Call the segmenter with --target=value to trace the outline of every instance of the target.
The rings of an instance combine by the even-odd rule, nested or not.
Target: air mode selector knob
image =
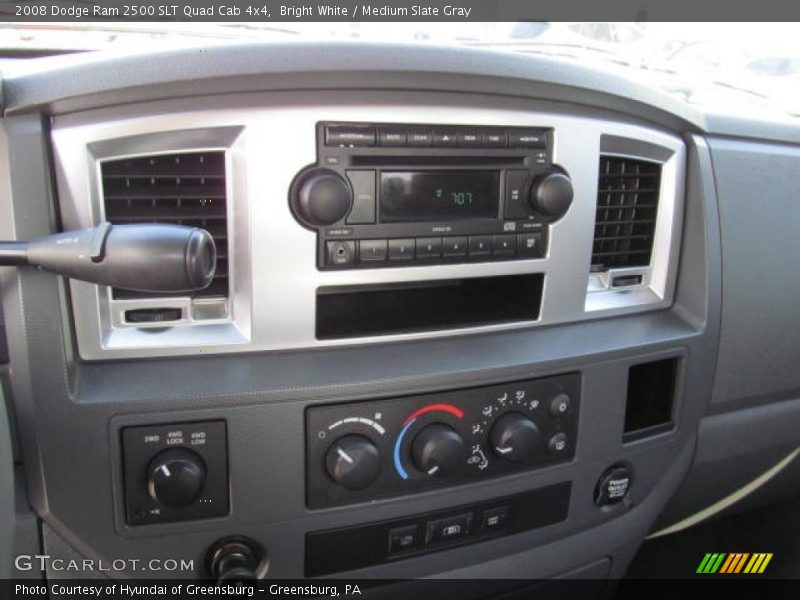
[[[497,419],[490,430],[490,443],[492,451],[498,456],[514,462],[526,461],[534,458],[541,448],[541,434],[535,422],[520,412],[510,412],[504,414]]]
[[[171,448],[160,453],[152,461],[148,469],[147,490],[152,499],[165,506],[175,508],[187,506],[195,501],[202,493],[206,479],[206,469],[202,458],[194,452],[185,448]]]
[[[528,199],[530,205],[533,210],[551,218],[557,219],[562,217],[568,210],[572,203],[574,191],[569,177],[565,172],[553,170],[536,177],[531,184]]]
[[[352,191],[348,182],[335,172],[324,169],[314,169],[303,174],[293,188],[292,207],[297,218],[307,225],[314,227],[322,227],[334,224],[344,218],[348,213],[352,204]]]
[[[429,476],[438,477],[445,477],[457,471],[465,464],[466,456],[466,444],[461,436],[451,427],[443,423],[435,423],[425,427],[417,434],[412,443],[411,452],[412,460],[416,467]]]
[[[331,445],[326,454],[325,465],[328,475],[337,483],[350,490],[360,490],[366,488],[376,480],[380,472],[380,454],[374,443],[365,436],[350,434],[340,438]]]

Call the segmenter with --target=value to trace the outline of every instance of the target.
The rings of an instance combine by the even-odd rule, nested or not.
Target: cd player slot
[[[544,274],[526,274],[522,275],[395,283],[381,285],[324,287],[317,290],[316,337],[321,340],[409,333],[493,325],[514,322],[536,321],[539,316]]]
[[[352,167],[370,166],[374,167],[391,166],[459,166],[467,167],[474,166],[524,166],[526,162],[525,156],[481,156],[467,155],[455,156],[449,155],[445,156],[429,154],[421,155],[404,155],[352,155],[350,159]]]

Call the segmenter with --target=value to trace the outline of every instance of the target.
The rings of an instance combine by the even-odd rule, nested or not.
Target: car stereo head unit
[[[459,262],[544,258],[548,243],[548,225],[564,216],[571,203],[573,192],[568,173],[552,163],[553,130],[548,128],[377,124],[321,122],[317,126],[317,162],[297,174],[290,189],[290,204],[297,221],[318,233],[318,268],[327,269],[382,267]]]

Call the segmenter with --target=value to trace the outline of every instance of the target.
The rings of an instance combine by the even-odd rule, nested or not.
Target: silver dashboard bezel
[[[537,111],[530,101],[501,97],[422,93],[344,92],[326,92],[324,99],[311,92],[272,92],[198,98],[191,101],[170,100],[55,116],[52,132],[59,202],[65,229],[93,226],[102,217],[99,178],[99,161],[138,154],[214,148],[225,150],[229,201],[228,229],[232,266],[228,317],[214,320],[187,320],[168,327],[140,327],[122,323],[107,288],[77,281],[69,281],[78,351],[84,360],[282,350],[392,342],[543,326],[666,308],[672,304],[680,242],[684,199],[685,147],[680,137],[654,128],[565,112]],[[316,261],[316,235],[299,225],[291,215],[287,193],[295,173],[316,161],[315,128],[317,121],[350,121],[495,126],[553,127],[554,131],[554,161],[569,170],[576,190],[575,201],[566,216],[551,226],[549,251],[543,259],[361,270],[318,271]],[[321,341],[314,336],[316,288],[324,287],[544,272],[545,282],[538,321]],[[643,275],[642,285],[615,290],[589,274],[600,152],[655,160],[663,165],[656,234],[650,267],[632,270]],[[188,298],[174,298],[176,304],[187,307]]]

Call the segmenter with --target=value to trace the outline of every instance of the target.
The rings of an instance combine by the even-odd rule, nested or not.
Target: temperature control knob
[[[445,477],[455,472],[465,464],[466,456],[466,445],[462,437],[451,427],[443,423],[435,423],[425,427],[417,434],[412,443],[411,454],[415,466],[428,475],[436,477]]]
[[[531,208],[535,211],[552,218],[557,219],[563,216],[571,205],[573,198],[573,188],[569,176],[561,171],[554,170],[537,176],[531,184],[528,198]]]
[[[183,448],[172,448],[164,451],[157,455],[150,464],[148,471],[147,490],[153,500],[165,506],[172,507],[184,507],[195,501],[201,495],[206,479],[206,470],[205,465],[201,457],[193,451]]]
[[[297,217],[304,223],[312,227],[322,227],[334,224],[344,218],[349,212],[352,202],[352,192],[348,183],[339,175],[331,171],[323,169],[314,169],[302,175],[298,183],[293,187],[292,202],[292,207]]]
[[[510,412],[504,414],[496,420],[490,431],[490,442],[492,450],[496,455],[514,462],[526,461],[535,457],[541,446],[541,436],[538,428],[532,420],[520,412]]]
[[[337,483],[350,490],[360,490],[366,488],[376,480],[380,472],[380,458],[378,449],[368,438],[355,434],[351,434],[342,437],[335,441],[327,451],[325,459],[325,465],[328,475]]]

